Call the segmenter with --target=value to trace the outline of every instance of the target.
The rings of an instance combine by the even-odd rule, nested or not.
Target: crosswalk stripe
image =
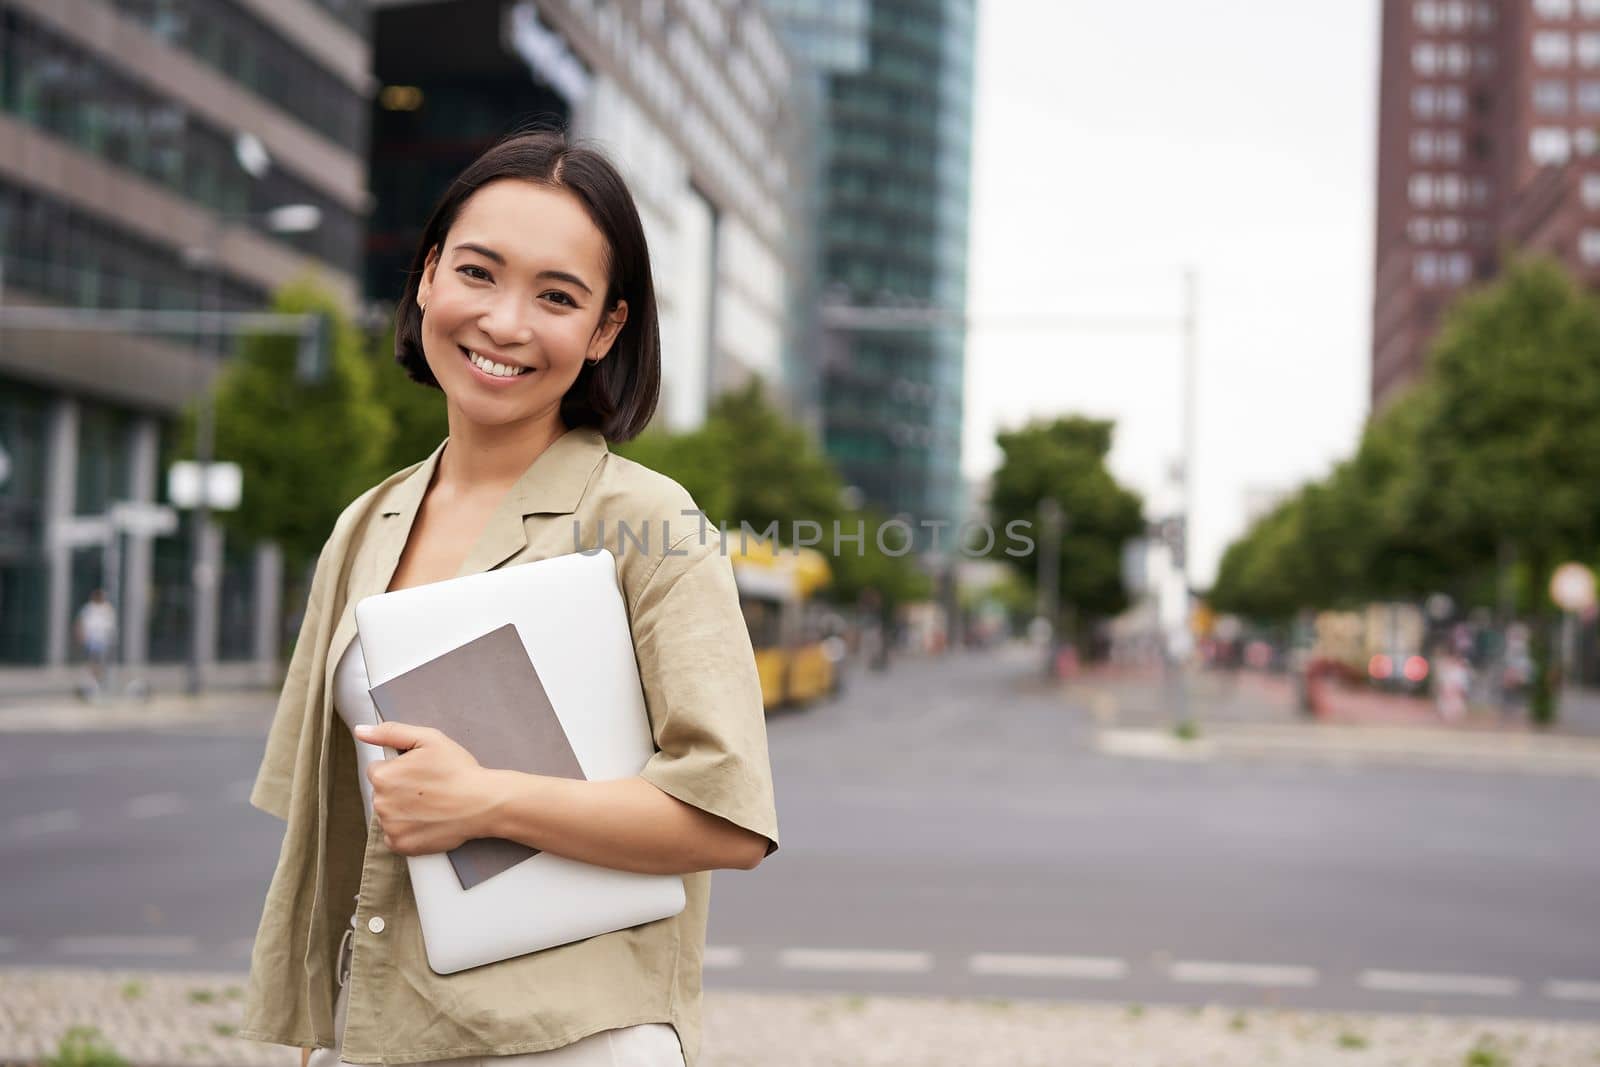
[[[812,971],[911,973],[922,973],[932,969],[933,959],[931,953],[916,951],[816,949],[797,948],[784,950],[779,954],[780,967],[791,970]]]
[[[1234,963],[1207,961],[1178,961],[1171,966],[1170,977],[1176,982],[1190,984],[1222,984],[1273,987],[1307,987],[1316,985],[1319,979],[1318,970],[1305,966]]]
[[[1546,983],[1544,987],[1544,995],[1550,998],[1563,1000],[1600,1002],[1600,981],[1584,981],[1554,980]]]
[[[1065,956],[1019,954],[985,953],[973,955],[969,960],[969,969],[973,974],[992,976],[1113,980],[1125,978],[1128,972],[1128,964],[1123,959],[1100,957]]]
[[[1366,970],[1359,976],[1358,983],[1364,988],[1377,991],[1392,992],[1505,997],[1516,996],[1522,984],[1516,979],[1498,976],[1463,974],[1437,974],[1380,970]]]
[[[706,969],[727,969],[736,968],[742,965],[744,961],[744,954],[740,948],[729,946],[707,946],[705,950],[702,963]]]
[[[65,955],[125,955],[158,956],[187,955],[196,952],[196,938],[189,936],[141,936],[89,935],[58,938],[50,946],[55,953]]]
[[[78,828],[82,822],[81,816],[74,810],[68,809],[58,810],[21,816],[13,819],[9,825],[11,832],[20,836],[35,836],[47,833],[71,831]]]
[[[129,817],[138,819],[164,816],[177,813],[183,809],[183,800],[176,793],[161,793],[141,796],[128,801],[124,808],[124,814]]]

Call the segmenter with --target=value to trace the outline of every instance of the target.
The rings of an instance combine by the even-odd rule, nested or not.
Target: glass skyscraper
[[[823,326],[822,429],[826,448],[849,482],[880,508],[918,520],[959,520],[963,489],[960,477],[964,338],[958,322],[965,304],[975,16],[975,0],[766,0],[795,54],[814,67],[825,108],[819,235],[825,323],[841,321],[826,308],[929,309],[935,313],[891,328],[876,311],[857,318],[861,324]]]

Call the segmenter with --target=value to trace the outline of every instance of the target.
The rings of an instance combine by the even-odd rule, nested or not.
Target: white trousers
[[[428,1061],[415,1067],[684,1067],[684,1059],[675,1028],[667,1023],[646,1023],[595,1033],[563,1047],[541,1052]],[[346,1016],[348,987],[347,972],[341,971],[341,980],[335,1006],[335,1044],[332,1048],[312,1050],[307,1067],[347,1067],[341,1055]]]

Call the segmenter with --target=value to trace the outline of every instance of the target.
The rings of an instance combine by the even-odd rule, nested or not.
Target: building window
[[[1424,42],[1414,46],[1412,52],[1412,63],[1414,71],[1424,77],[1431,76],[1437,73],[1439,65],[1439,51],[1434,44]]]
[[[1600,114],[1600,81],[1585,81],[1577,83],[1576,102],[1577,109],[1580,113],[1589,115]]]
[[[1600,0],[1578,0],[1577,4],[1580,15],[1584,18],[1589,19],[1600,18]]]
[[[1550,68],[1566,68],[1571,60],[1571,38],[1567,33],[1555,31],[1541,31],[1533,35],[1532,44],[1532,54],[1535,61],[1539,66]]]
[[[1431,232],[1430,220],[1426,217],[1416,217],[1409,221],[1407,227],[1407,233],[1412,242],[1419,245],[1428,243]]]
[[[1573,136],[1574,153],[1580,156],[1589,156],[1594,154],[1598,145],[1600,145],[1600,136],[1593,128],[1581,128],[1574,131]]]
[[[1583,175],[1581,187],[1582,199],[1585,207],[1592,210],[1600,208],[1600,173],[1592,173]]]
[[[1533,162],[1539,165],[1548,165],[1564,163],[1571,157],[1571,137],[1565,129],[1550,127],[1541,127],[1531,131],[1529,139],[1529,151]]]
[[[1408,198],[1412,205],[1421,208],[1426,208],[1431,206],[1433,202],[1433,184],[1430,176],[1426,174],[1416,174],[1411,177],[1408,184]]]
[[[1471,257],[1467,253],[1458,252],[1442,257],[1441,272],[1445,281],[1451,284],[1459,285],[1467,283],[1471,278]]]
[[[1473,15],[1475,26],[1481,30],[1491,29],[1497,24],[1498,14],[1496,4],[1488,0],[1479,0],[1473,6]]]
[[[1470,183],[1470,196],[1472,204],[1476,206],[1481,206],[1487,203],[1490,195],[1491,187],[1489,179],[1481,177],[1473,177]]]
[[[1461,242],[1465,235],[1466,229],[1462,220],[1454,217],[1444,217],[1436,220],[1434,229],[1436,237],[1441,243],[1450,244],[1456,244]]]
[[[1600,264],[1600,229],[1586,229],[1581,233],[1579,245],[1580,256],[1585,264]]]
[[[1413,270],[1414,281],[1424,286],[1431,286],[1437,283],[1439,276],[1439,258],[1437,254],[1430,252],[1421,252],[1414,257]]]
[[[1480,46],[1473,52],[1473,67],[1479,73],[1491,73],[1496,67],[1496,52],[1491,46]]]
[[[1416,24],[1426,30],[1435,30],[1439,25],[1441,4],[1432,0],[1418,0],[1413,6],[1413,14]]]
[[[1600,66],[1600,33],[1587,32],[1576,35],[1576,55],[1579,66],[1585,69],[1594,69]]]
[[[1569,89],[1566,81],[1552,80],[1535,81],[1533,88],[1533,105],[1537,113],[1547,115],[1564,115],[1569,109]]]
[[[1570,18],[1572,11],[1572,0],[1534,0],[1534,10],[1541,17],[1551,19],[1561,19]]]

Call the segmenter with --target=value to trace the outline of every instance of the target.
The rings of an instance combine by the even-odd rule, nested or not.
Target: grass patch
[[[219,1021],[212,1024],[213,1032],[222,1037],[231,1037],[237,1032],[237,1027],[233,1024]]]
[[[1238,1013],[1233,1016],[1229,1023],[1230,1029],[1234,1031],[1245,1031],[1248,1027],[1248,1019],[1246,1015],[1242,1013]]]
[[[120,993],[124,1000],[135,1000],[141,998],[144,993],[144,987],[142,983],[138,981],[127,981],[121,988]]]
[[[1370,1043],[1367,1037],[1361,1034],[1350,1031],[1342,1031],[1337,1037],[1337,1046],[1343,1049],[1360,1050],[1368,1048]]]
[[[41,1067],[127,1067],[127,1061],[103,1040],[99,1030],[93,1027],[75,1026],[68,1029],[60,1039],[55,1052],[41,1061]]]
[[[843,1006],[846,1011],[858,1013],[865,1010],[867,1001],[865,997],[860,995],[851,995],[844,1000]]]
[[[1483,1038],[1470,1050],[1466,1054],[1463,1061],[1463,1067],[1510,1067],[1510,1060],[1506,1055],[1495,1047],[1489,1039]]]
[[[1174,736],[1181,741],[1193,741],[1198,739],[1200,735],[1200,726],[1194,719],[1184,719],[1173,726],[1172,731]]]
[[[239,986],[229,986],[224,991],[224,997],[229,1000],[239,1000],[243,998],[244,992]]]
[[[1127,1009],[1128,1016],[1132,1019],[1139,1019],[1143,1017],[1145,1013],[1145,1007],[1141,1004],[1130,1004]]]
[[[208,1004],[213,1003],[216,998],[213,991],[205,989],[194,989],[189,992],[188,998],[191,1003],[200,1004]]]

